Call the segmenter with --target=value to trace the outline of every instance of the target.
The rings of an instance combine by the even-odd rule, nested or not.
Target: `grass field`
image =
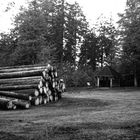
[[[80,89],[67,91],[63,96],[62,100],[56,103],[51,103],[44,106],[34,107],[28,110],[24,110],[8,111],[0,110],[0,140],[140,140],[140,89],[127,88],[109,89],[105,88],[99,89],[88,89],[82,88]]]

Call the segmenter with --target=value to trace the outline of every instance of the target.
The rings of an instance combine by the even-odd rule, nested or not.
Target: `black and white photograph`
[[[1,0],[0,3],[0,140],[140,140],[140,0]]]

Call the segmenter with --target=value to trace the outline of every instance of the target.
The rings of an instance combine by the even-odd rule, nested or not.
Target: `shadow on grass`
[[[76,107],[74,108],[79,107],[101,107],[111,105],[112,103],[111,101],[107,101],[98,99],[82,98],[69,98],[71,97],[67,98],[66,97],[62,98],[59,102],[57,102],[54,104],[50,104],[46,105],[49,107],[50,106],[62,107],[69,108]]]
[[[139,135],[140,129],[140,123],[132,123],[128,122],[117,124],[110,124],[91,122],[93,123],[82,123],[70,124],[66,124],[62,126],[47,126],[46,130],[35,137],[30,138],[18,136],[9,133],[1,132],[0,133],[0,139],[3,140],[139,140],[140,138],[140,133]],[[117,130],[121,131],[125,131],[125,133],[110,133],[115,131],[118,132]],[[109,129],[111,131],[107,132],[105,131]]]
[[[2,132],[1,130],[0,135],[0,140],[27,140],[27,138],[21,136],[17,136],[13,134],[6,132]]]
[[[131,124],[129,122],[127,123],[114,124],[96,123],[84,123],[74,124],[70,125],[56,126],[49,128],[47,133],[49,138],[50,138],[53,140],[63,140],[62,138],[63,136],[64,140],[100,140],[139,140],[140,138],[140,133],[139,135],[140,129],[140,125],[139,123]],[[115,133],[117,134],[112,134],[110,133],[112,130],[112,132],[115,131],[117,132],[117,130],[121,130],[119,131],[121,132],[122,130],[126,132],[124,133],[120,133],[121,134]],[[104,130],[108,130],[106,129],[110,129],[109,133],[105,133]]]
[[[72,93],[76,93],[80,94],[82,90],[83,92],[87,91],[85,92],[89,91],[93,91],[91,92],[96,91],[103,91],[101,92],[105,91],[109,91],[118,92],[119,91],[120,92],[121,91],[125,92],[140,91],[140,87],[112,87],[114,88],[106,87],[98,87],[100,88],[94,87],[82,87],[76,88],[77,87],[73,88],[68,88],[67,92],[70,94]]]

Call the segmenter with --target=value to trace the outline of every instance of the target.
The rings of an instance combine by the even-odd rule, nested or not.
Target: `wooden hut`
[[[97,87],[116,87],[120,86],[120,77],[121,77],[119,73],[109,66],[106,66],[96,72],[95,76],[96,78],[96,83]]]

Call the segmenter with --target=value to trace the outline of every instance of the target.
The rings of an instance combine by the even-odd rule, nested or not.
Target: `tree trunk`
[[[43,100],[43,98],[40,94],[40,96],[38,96],[39,100],[39,104],[42,104]]]
[[[15,85],[19,84],[17,85],[22,84],[22,85],[29,84],[39,84],[40,81],[42,81],[41,76],[38,76],[34,77],[28,77],[16,78],[4,79],[0,79],[0,85],[8,85],[9,84],[14,85],[15,83]]]
[[[27,100],[31,100],[32,98],[32,97],[26,94],[22,94],[14,92],[4,91],[0,91],[0,96],[10,97],[20,99]]]
[[[43,96],[43,99],[42,104],[47,104],[47,96]]]
[[[31,71],[22,71],[14,72],[4,73],[0,73],[0,79],[4,79],[13,78],[28,77],[35,76],[42,76],[42,71],[38,70],[33,70]]]
[[[31,101],[31,104],[36,106],[39,105],[39,98],[37,97],[33,97]]]
[[[30,102],[22,100],[17,99],[13,99],[15,100],[12,100],[13,105],[14,104],[19,108],[26,109],[30,108],[31,105]]]
[[[31,70],[43,70],[47,68],[48,64],[42,64],[44,65],[40,64],[42,65],[27,65],[15,66],[1,67],[0,68],[0,73],[5,72],[10,72],[19,71],[28,70],[26,71]]]
[[[18,90],[31,89],[38,89],[38,85],[34,84],[36,85],[32,84],[33,85],[16,85],[2,86],[4,85],[0,86],[0,90],[3,91],[11,91]]]
[[[1,97],[0,98],[0,108],[5,109],[12,109],[14,105],[13,105],[12,101],[11,101],[8,99]]]
[[[30,96],[35,97],[39,96],[40,93],[38,89],[26,89],[22,90],[14,90],[14,92],[21,94],[25,94]]]
[[[4,96],[6,98],[1,101],[0,105],[8,109],[9,107],[10,109],[8,102],[9,101],[12,101],[12,107],[10,108],[15,109],[16,107],[23,108],[29,108],[31,103],[33,105],[45,104],[48,102],[56,101],[61,98],[61,94],[64,90],[64,87],[62,82],[59,82],[56,69],[55,68],[51,66],[40,67],[32,67],[28,66],[30,67],[18,67],[10,69],[10,67],[5,69],[0,69],[0,96]],[[25,100],[30,100],[30,103],[29,102],[25,102]],[[58,88],[59,91],[56,91],[58,86],[59,90]],[[1,73],[1,72],[3,72],[5,73]],[[45,67],[45,71],[44,69]]]

